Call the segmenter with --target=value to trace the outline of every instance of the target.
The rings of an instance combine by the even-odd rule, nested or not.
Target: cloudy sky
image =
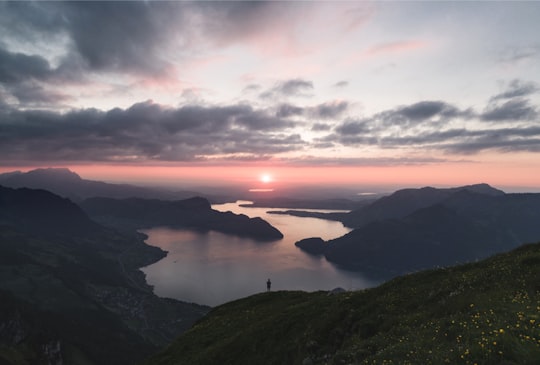
[[[255,178],[264,172],[274,175],[276,181],[362,184],[445,185],[485,182],[504,187],[540,187],[540,2],[251,2],[38,2],[0,2],[0,171],[45,166],[69,166],[89,178],[134,179],[152,174],[153,178],[230,180]]]

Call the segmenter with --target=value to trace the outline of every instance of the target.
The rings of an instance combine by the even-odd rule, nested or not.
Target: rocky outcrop
[[[316,255],[320,255],[324,254],[327,245],[326,242],[319,237],[315,237],[311,238],[307,238],[299,241],[294,244],[304,251],[311,254]]]

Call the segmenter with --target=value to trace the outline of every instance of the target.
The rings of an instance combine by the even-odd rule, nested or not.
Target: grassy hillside
[[[150,364],[360,364],[536,364],[540,363],[540,243],[524,246],[509,253],[495,256],[481,262],[450,268],[426,271],[397,278],[379,287],[361,291],[330,295],[326,292],[307,293],[301,292],[275,292],[256,295],[217,307],[164,351],[146,362]]]

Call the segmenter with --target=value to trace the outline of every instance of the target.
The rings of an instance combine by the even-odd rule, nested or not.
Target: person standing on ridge
[[[271,289],[271,282],[269,278],[266,283],[267,289],[267,291],[270,291]]]

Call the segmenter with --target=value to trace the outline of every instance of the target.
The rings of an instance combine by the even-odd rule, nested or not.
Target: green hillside
[[[509,253],[501,254],[480,262],[449,268],[421,272],[397,278],[373,289],[339,294],[292,292],[275,292],[259,294],[217,307],[163,352],[148,360],[145,364],[365,364],[540,364],[540,243],[523,246]]]

